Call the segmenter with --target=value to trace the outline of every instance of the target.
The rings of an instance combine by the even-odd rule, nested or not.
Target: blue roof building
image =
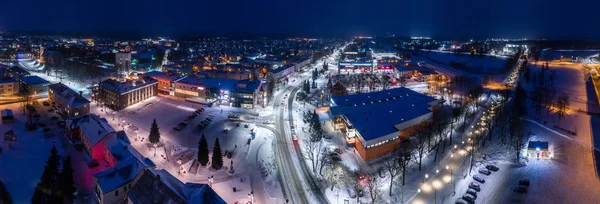
[[[402,140],[406,140],[419,131],[421,126],[430,121],[439,102],[434,98],[402,87],[383,91],[361,94],[333,97],[331,102],[330,113],[333,117],[335,129],[346,133],[348,143],[354,143],[363,159],[367,160],[381,156],[394,150],[391,146],[400,146],[396,144]]]

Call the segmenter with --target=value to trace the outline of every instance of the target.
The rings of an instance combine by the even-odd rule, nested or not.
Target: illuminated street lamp
[[[436,169],[436,174],[439,173],[439,169]]]
[[[253,201],[254,197],[253,192],[252,190],[248,195],[250,200],[251,200],[251,204],[255,203]]]
[[[155,149],[154,156],[155,158],[156,154],[157,145],[155,142],[153,145]]]
[[[427,174],[425,174],[424,179],[423,178],[422,183],[424,183],[425,179],[426,179],[430,176]]]
[[[181,159],[179,159],[177,160],[178,168],[178,174],[182,173],[181,172],[181,166],[182,162]]]

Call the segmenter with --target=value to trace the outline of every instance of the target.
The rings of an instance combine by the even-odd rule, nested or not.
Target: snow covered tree
[[[154,144],[158,144],[160,141],[160,136],[159,127],[157,126],[156,119],[154,119],[152,124],[151,127],[150,133],[148,138],[150,143]]]
[[[317,165],[319,162],[319,155],[322,148],[322,142],[321,142],[317,140],[308,139],[304,139],[302,145],[303,146],[302,151],[302,155],[304,159],[308,159],[311,163],[312,168],[312,172],[316,174]]]
[[[12,198],[10,194],[1,180],[0,181],[0,203],[7,204],[11,204],[13,203]]]
[[[203,133],[202,135],[198,145],[198,159],[199,163],[203,166],[206,166],[209,160],[209,151],[207,142],[205,137]]]
[[[397,160],[398,164],[401,169],[402,181],[402,186],[406,185],[405,184],[405,180],[406,170],[408,166],[412,163],[411,154],[412,150],[410,146],[407,146],[398,151]]]
[[[422,159],[426,152],[425,149],[426,151],[425,145],[427,141],[425,135],[419,134],[418,133],[415,137],[414,149],[416,150],[414,153],[415,158],[418,164],[418,170],[421,171],[422,167]],[[430,133],[425,133],[428,134],[432,134]]]
[[[73,201],[75,197],[75,193],[77,189],[74,186],[73,170],[70,156],[68,156],[63,163],[63,167],[62,170],[59,175],[59,180],[60,194],[65,201],[65,202],[69,203],[73,203]]]
[[[212,160],[211,167],[216,170],[222,168],[223,164],[223,157],[220,145],[219,140],[220,139],[216,138],[213,149]]]
[[[59,172],[60,160],[60,155],[58,155],[58,151],[54,145],[50,152],[50,156],[48,157],[44,171],[42,174],[40,181],[37,185],[33,196],[31,201],[33,204],[52,203],[63,203],[63,200],[60,195],[58,183]]]
[[[310,121],[310,126],[311,140],[319,141],[321,140],[324,133],[323,129],[322,129],[319,117],[315,109],[312,114],[312,118]]]

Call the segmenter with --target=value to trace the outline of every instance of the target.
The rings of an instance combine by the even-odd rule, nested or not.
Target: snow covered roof
[[[195,76],[187,76],[179,81],[177,82],[181,83],[204,87],[209,88],[218,88],[222,90],[228,90],[234,92],[252,93],[259,88],[261,84],[261,80],[239,80],[222,78],[218,78],[202,77],[197,75]]]
[[[107,136],[115,133],[115,131],[108,123],[105,118],[101,118],[97,115],[93,114],[89,114],[77,117],[68,120],[67,123],[71,129],[79,127],[84,134],[90,142],[92,146],[99,142]]]
[[[366,141],[374,139],[394,133],[409,127],[414,124],[407,122],[417,118],[432,113],[431,106],[436,105],[437,101],[436,99],[419,93],[403,87],[399,88],[376,92],[343,96],[333,97],[332,100],[336,106],[330,107],[330,111],[333,116],[344,115],[364,139]]]
[[[17,82],[17,80],[15,78],[11,77],[0,77],[0,84],[6,83],[10,83]],[[2,72],[0,69],[0,74],[2,74]]]
[[[148,86],[158,84],[157,80],[156,80],[151,77],[147,76],[143,76],[139,78],[141,79],[133,80],[129,80],[129,79],[125,82],[120,82],[114,79],[108,79],[104,81],[100,82],[100,86],[106,87],[110,89],[120,93],[121,94],[127,93],[131,91],[143,88]]]
[[[186,203],[199,203],[222,204],[226,203],[213,189],[206,184],[188,183],[183,183],[169,173],[163,170],[157,171],[145,170],[140,178],[134,186],[127,193],[128,197],[132,203],[136,204],[155,203],[183,204]]]
[[[38,76],[27,76],[20,79],[20,80],[24,83],[31,86],[34,85],[49,84],[50,82]]]
[[[77,106],[90,103],[90,101],[64,84],[60,83],[56,83],[58,84],[50,84],[48,88],[52,90],[56,96],[60,97],[64,102],[70,106]]]
[[[127,160],[119,163],[114,167],[101,172],[99,172],[93,175],[97,180],[100,187],[104,193],[109,192],[121,186],[134,180],[134,179],[145,167],[143,163],[136,158],[130,158]]]

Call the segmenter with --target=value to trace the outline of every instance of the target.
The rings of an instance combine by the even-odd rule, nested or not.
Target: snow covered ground
[[[504,67],[506,63],[506,58],[502,57],[482,55],[478,55],[472,56],[467,54],[453,53],[443,52],[432,51],[428,52],[421,52],[427,58],[449,65],[451,64],[451,62],[465,64],[465,70],[476,73],[497,73],[501,72]]]
[[[124,120],[126,127],[138,127],[137,137],[133,134],[128,134],[133,142],[133,146],[143,155],[153,160],[157,165],[157,169],[165,169],[183,182],[209,183],[208,177],[212,177],[216,192],[223,196],[226,202],[233,203],[237,201],[246,202],[250,191],[254,191],[256,201],[264,202],[277,201],[282,197],[278,182],[274,172],[273,143],[274,133],[268,129],[263,128],[263,120],[256,120],[260,122],[241,122],[228,120],[227,116],[232,113],[240,115],[244,118],[256,118],[256,111],[224,106],[209,107],[199,104],[167,97],[156,96],[117,112],[113,118],[113,112],[103,112],[96,104],[92,105],[92,112],[104,116],[115,129],[121,128]],[[222,151],[234,151],[232,159],[224,157],[224,168],[216,171],[207,167],[198,166],[196,174],[191,173],[190,169],[197,154],[198,141],[203,133],[207,139],[209,150],[213,148],[215,139],[219,138]],[[157,156],[153,156],[155,149],[147,140],[151,123],[155,118],[160,129],[162,147],[157,148]],[[206,109],[202,114],[191,120],[185,119],[200,107]],[[213,118],[207,127],[200,129],[197,125],[207,118]],[[260,108],[258,114],[267,116],[271,114],[271,110]],[[186,127],[179,131],[172,129],[182,122],[188,123]],[[176,162],[180,157],[184,171],[178,171],[178,166]],[[228,173],[232,160],[235,174]],[[237,192],[233,194],[232,187],[237,187]],[[252,140],[251,131],[257,132]],[[267,169],[266,173],[261,174],[261,169]],[[251,139],[250,146],[246,143]],[[225,129],[229,131],[225,134]]]
[[[0,154],[0,180],[5,184],[13,199],[13,203],[29,203],[35,188],[41,176],[45,166],[45,163],[50,153],[50,150],[55,143],[60,155],[66,156],[62,146],[57,137],[45,138],[43,136],[42,128],[32,131],[26,131],[25,126],[27,118],[19,107],[20,103],[12,103],[14,104],[1,105],[0,110],[11,109],[15,117],[14,123],[10,124],[0,124],[0,132],[3,136],[6,131],[13,130],[17,137],[17,141],[13,143],[13,147],[9,149],[9,143],[3,139],[0,142],[0,146],[3,150]],[[41,117],[39,121],[51,125],[57,124],[49,118]]]

